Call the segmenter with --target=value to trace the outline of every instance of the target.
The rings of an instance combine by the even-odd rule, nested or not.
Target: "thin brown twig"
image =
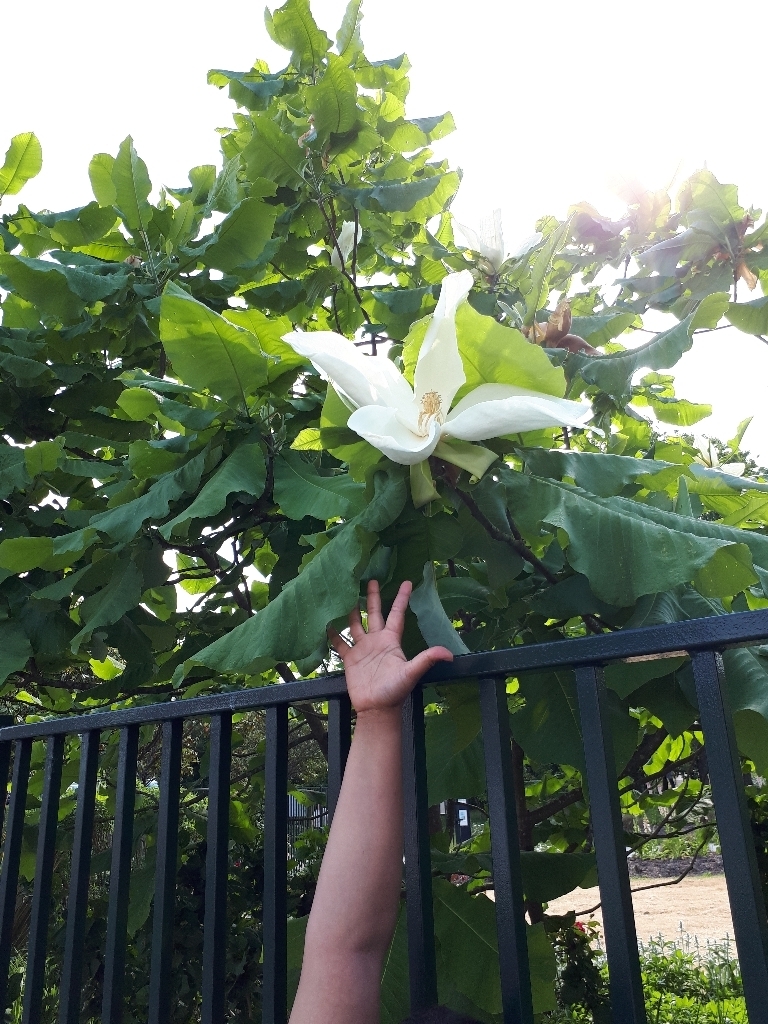
[[[702,850],[709,840],[708,835],[698,847],[693,856],[691,862],[687,867],[677,878],[670,880],[636,888],[631,890],[632,894],[661,887],[665,887],[678,884],[688,875],[694,866]],[[583,911],[576,911],[576,916],[579,917],[594,913],[602,904],[602,900],[593,907]]]
[[[510,534],[500,529],[485,515],[471,496],[459,488],[454,486],[443,476],[446,483],[473,516],[493,538],[511,547],[522,558],[534,567],[550,584],[555,585],[558,581],[557,576],[549,570],[527,545],[508,510],[505,510]],[[585,614],[581,616],[589,632],[601,634],[606,627],[604,623],[592,614]]]

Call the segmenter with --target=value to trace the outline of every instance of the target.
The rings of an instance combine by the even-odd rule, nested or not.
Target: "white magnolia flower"
[[[495,209],[490,216],[481,220],[478,232],[454,219],[454,225],[462,236],[468,247],[481,256],[491,274],[496,274],[504,261],[505,254],[503,236],[501,213],[501,209]]]
[[[339,249],[343,258],[343,263],[346,263],[355,245],[355,226],[354,222],[344,221],[338,236],[338,248],[333,246],[331,252],[331,265],[338,270],[343,270],[342,261],[339,256]],[[362,229],[358,224],[357,233],[357,243],[360,243],[362,236]]]
[[[700,455],[694,458],[693,462],[732,476],[739,477],[743,475],[746,467],[745,463],[729,462],[721,463],[716,450],[711,441],[708,441],[707,451],[700,451]]]
[[[468,247],[481,256],[482,269],[491,274],[496,275],[505,259],[501,213],[501,209],[495,209],[490,216],[481,220],[478,232],[454,219],[454,225],[466,243]],[[509,258],[519,259],[526,255],[542,241],[543,236],[540,232],[536,232],[524,241]]]
[[[413,388],[389,359],[365,356],[347,339],[332,332],[293,332],[282,337],[296,352],[308,358],[333,385],[354,410],[346,425],[395,462],[413,466],[431,456],[442,437],[474,442],[511,433],[564,425],[582,427],[591,413],[589,406],[512,385],[488,383],[475,388],[451,409],[454,398],[466,380],[457,341],[455,316],[458,305],[466,298],[474,281],[469,271],[449,275],[443,280],[440,296],[419,353]]]

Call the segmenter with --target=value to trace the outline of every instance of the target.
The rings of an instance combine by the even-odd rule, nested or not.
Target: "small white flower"
[[[333,385],[354,410],[347,425],[394,462],[411,466],[430,458],[442,437],[474,442],[513,433],[555,426],[583,427],[591,414],[590,406],[508,384],[481,384],[451,408],[455,396],[466,381],[457,339],[455,319],[457,307],[466,299],[474,280],[467,270],[444,277],[438,303],[419,352],[413,388],[390,360],[363,355],[349,340],[333,332],[292,332],[282,337],[296,352],[308,358]]]
[[[355,226],[354,222],[346,221],[342,223],[338,238],[338,248],[334,245],[331,250],[331,265],[338,270],[343,270],[346,263],[355,246]],[[362,228],[358,224],[357,233],[357,244],[359,244],[362,238]],[[343,258],[343,265],[339,255],[339,249]]]
[[[454,225],[469,248],[481,257],[479,263],[482,270],[492,276],[497,275],[505,259],[501,210],[496,208],[490,216],[481,219],[478,232],[454,219]],[[526,255],[542,241],[543,236],[540,232],[536,232],[522,243],[515,252],[511,254],[511,259],[519,259]]]
[[[693,459],[693,462],[729,475],[739,477],[744,474],[746,467],[745,463],[741,463],[731,462],[721,463],[718,454],[711,441],[709,441],[706,452],[700,450],[700,454]]]
[[[470,249],[477,253],[485,265],[482,269],[491,274],[496,275],[504,260],[505,252],[504,248],[501,209],[495,209],[490,216],[482,219],[478,231],[454,220],[454,225]]]

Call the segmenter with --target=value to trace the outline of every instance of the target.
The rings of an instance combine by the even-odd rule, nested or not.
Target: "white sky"
[[[610,216],[622,209],[610,186],[620,177],[638,179],[649,188],[663,187],[705,164],[722,180],[739,184],[741,203],[768,206],[768,184],[764,172],[768,144],[759,142],[759,107],[764,75],[758,44],[768,26],[768,4],[751,5],[748,15],[701,0],[646,0],[642,4],[600,0],[551,0],[523,5],[506,0],[367,0],[362,32],[369,58],[380,59],[407,51],[413,65],[409,116],[420,117],[452,110],[459,130],[435,148],[465,172],[454,213],[471,225],[496,205],[502,208],[508,250],[531,232],[534,220],[545,212],[563,216],[571,204],[585,199]],[[245,70],[260,56],[277,71],[286,61],[264,30],[262,4],[235,0],[30,0],[2,6],[4,100],[0,109],[0,150],[19,131],[35,130],[44,146],[44,169],[18,198],[34,208],[67,209],[91,200],[87,164],[95,151],[116,153],[120,141],[130,132],[155,184],[184,185],[190,166],[219,162],[216,127],[230,125],[233,106],[225,94],[205,84],[208,68]],[[700,339],[674,370],[681,396],[714,404],[716,413],[697,428],[727,439],[744,415],[756,415],[744,444],[768,463],[768,345],[728,330]],[[334,37],[346,0],[314,0],[313,9],[320,25]]]

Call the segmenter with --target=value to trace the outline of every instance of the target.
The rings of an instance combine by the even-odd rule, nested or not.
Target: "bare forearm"
[[[401,714],[398,708],[358,714],[352,746],[308,926],[308,942],[318,931],[317,940],[356,951],[386,952],[395,924],[402,873],[402,813]]]
[[[402,811],[401,716],[399,708],[358,714],[353,741],[307,927],[302,973],[290,1024],[374,1024],[378,1019],[378,990],[384,958],[395,928],[402,873]]]
[[[359,609],[353,609],[348,622],[352,644],[330,630],[331,642],[344,664],[349,695],[357,716],[353,742],[307,928],[301,978],[291,1016],[291,1024],[378,1024],[380,980],[384,959],[396,925],[402,870],[402,827],[403,807],[401,753],[401,705],[425,671],[438,660],[452,660],[452,652],[440,647],[430,648],[408,661],[400,648],[411,583],[402,583],[385,623],[382,613],[378,582],[368,582],[367,631],[363,628]]]

